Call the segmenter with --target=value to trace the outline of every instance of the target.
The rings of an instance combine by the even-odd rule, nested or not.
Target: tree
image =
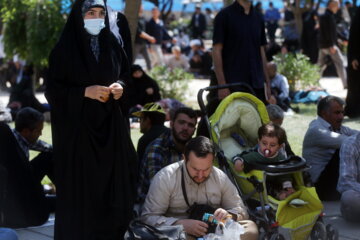
[[[141,0],[127,0],[126,2],[125,11],[125,15],[128,21],[131,33],[132,45],[133,47],[134,45],[138,21],[138,15],[141,3]]]
[[[0,0],[2,20],[4,24],[4,43],[6,55],[10,57],[16,54],[21,58],[33,64],[37,67],[46,66],[49,54],[57,41],[61,32],[65,22],[65,18],[62,12],[62,0]]]

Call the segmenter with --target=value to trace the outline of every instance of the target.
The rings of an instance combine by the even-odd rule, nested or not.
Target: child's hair
[[[281,127],[277,125],[272,123],[267,123],[269,124],[262,125],[258,130],[258,139],[260,139],[264,136],[271,137],[275,137],[278,139],[278,143],[281,144],[285,143],[287,140],[287,138],[285,130]]]

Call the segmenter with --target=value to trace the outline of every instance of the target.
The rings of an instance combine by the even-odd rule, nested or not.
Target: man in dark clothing
[[[350,31],[349,43],[348,48],[348,91],[346,99],[345,114],[346,115],[351,118],[360,117],[360,109],[358,105],[360,101],[360,80],[359,82],[360,76],[360,44],[359,46],[360,40],[360,7],[358,7],[355,17],[352,20]]]
[[[28,107],[20,110],[17,114],[15,121],[15,129],[11,130],[8,125],[0,122],[0,163],[5,169],[7,173],[7,179],[5,187],[5,194],[2,205],[2,213],[3,217],[1,225],[8,227],[24,227],[40,225],[47,221],[49,214],[53,207],[45,196],[41,181],[46,174],[53,180],[52,146],[38,139],[42,132],[44,118],[42,114],[34,109]],[[29,161],[29,149],[42,152],[31,161]]]
[[[163,133],[169,130],[168,128],[164,126],[165,118],[166,114],[160,105],[156,103],[149,103],[144,106],[142,110],[137,112],[134,112],[133,115],[140,118],[140,131],[144,135],[139,139],[137,147],[138,158],[140,161],[143,157],[146,148],[152,141],[158,137]]]
[[[265,102],[267,101],[266,95],[270,97],[270,82],[266,70],[266,58],[265,51],[266,39],[264,23],[263,19],[259,13],[255,11],[250,0],[237,0],[231,5],[225,8],[219,12],[215,19],[213,39],[213,52],[214,68],[216,75],[218,84],[233,83],[239,82],[248,84],[253,88],[255,93],[258,98]],[[219,89],[218,94],[220,99],[224,98],[232,92],[245,89],[233,88],[231,89]],[[266,89],[264,89],[264,83],[266,83]]]
[[[139,13],[137,30],[135,40],[135,45],[133,62],[135,62],[137,55],[140,54],[144,57],[145,63],[146,61],[147,70],[151,70],[151,61],[148,52],[147,48],[147,44],[146,40],[153,44],[156,42],[155,38],[151,36],[145,32],[146,25],[146,21],[144,17],[143,16],[143,8],[144,7],[140,6]]]
[[[320,66],[322,71],[324,71],[326,67],[326,57],[330,56],[335,65],[338,76],[341,78],[344,88],[347,88],[347,80],[346,71],[344,65],[343,57],[340,50],[337,46],[337,35],[335,14],[339,11],[339,4],[338,0],[329,0],[327,6],[327,10],[326,8],[325,14],[320,17],[319,42],[319,48],[320,48],[319,52],[318,63]]]
[[[165,65],[165,61],[163,55],[161,45],[164,41],[168,40],[172,40],[174,43],[176,39],[172,39],[167,32],[167,30],[165,29],[163,21],[160,18],[160,13],[159,9],[155,7],[155,8],[152,9],[152,17],[150,21],[146,24],[146,32],[150,35],[154,37],[156,41],[150,45],[154,59],[153,65],[159,65],[163,66]]]
[[[192,32],[192,38],[195,39],[203,39],[204,37],[204,33],[206,29],[207,24],[205,15],[201,12],[201,8],[198,6],[197,6],[191,20],[189,27],[191,28]]]

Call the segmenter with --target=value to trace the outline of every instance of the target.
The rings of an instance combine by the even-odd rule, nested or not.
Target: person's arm
[[[45,141],[39,140],[35,143],[30,145],[29,148],[31,150],[37,151],[40,152],[52,152],[53,148],[51,144],[46,143]]]
[[[343,192],[349,190],[353,190],[360,193],[360,184],[358,180],[359,179],[358,174],[359,167],[357,163],[359,162],[360,158],[360,153],[358,148],[353,146],[359,145],[353,141],[353,137],[347,141],[345,141],[341,147],[340,152],[340,174],[337,188],[339,192]]]
[[[348,136],[346,135],[337,133],[324,128],[325,127],[316,127],[316,126],[312,129],[307,131],[308,139],[311,139],[311,144],[315,146],[324,147],[322,148],[340,149],[341,145],[346,138],[347,140]]]
[[[285,76],[281,75],[282,79],[281,79],[279,88],[281,92],[278,96],[279,98],[283,100],[289,97],[289,87],[287,79]]]
[[[156,41],[156,39],[145,32],[143,31],[139,33],[139,37],[144,39],[150,42],[151,43],[155,43]]]
[[[226,82],[224,74],[223,67],[222,55],[223,45],[222,43],[218,43],[213,46],[213,54],[214,70],[216,75],[217,81],[219,85],[226,84]],[[230,93],[229,89],[219,89],[218,93],[219,97],[219,99],[222,99],[229,95]]]
[[[214,20],[213,42],[213,53],[214,73],[215,71],[217,81],[219,85],[226,84],[225,73],[224,75],[223,64],[222,54],[223,48],[223,44],[225,40],[226,35],[226,21],[223,13],[221,12],[219,13],[218,13]],[[219,89],[218,91],[218,95],[219,99],[223,99],[224,98],[230,94],[230,90],[228,89]]]
[[[222,190],[221,207],[230,213],[237,216],[237,221],[244,220],[248,219],[249,218],[246,207],[245,206],[241,198],[240,197],[236,188],[234,185],[226,175],[224,175],[223,183]]]
[[[171,199],[171,195],[172,189],[176,186],[173,186],[172,181],[167,174],[162,171],[154,177],[145,200],[142,213],[142,217],[146,223],[155,226],[167,225],[171,225],[176,224],[174,223],[180,219],[171,217],[166,217],[165,214],[169,206]]]
[[[270,100],[269,99],[271,95],[271,91],[270,80],[268,75],[266,65],[267,67],[267,62],[265,50],[265,46],[261,46],[260,48],[261,53],[261,57],[262,61],[263,69],[265,80],[265,94],[266,100]]]

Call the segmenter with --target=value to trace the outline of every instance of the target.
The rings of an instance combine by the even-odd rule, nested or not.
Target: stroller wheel
[[[328,224],[327,226],[326,224],[327,240],[338,240],[339,234],[338,235],[338,230],[333,227],[332,225]]]
[[[317,221],[314,226],[311,233],[311,240],[327,240],[327,231],[324,223],[319,221]]]

